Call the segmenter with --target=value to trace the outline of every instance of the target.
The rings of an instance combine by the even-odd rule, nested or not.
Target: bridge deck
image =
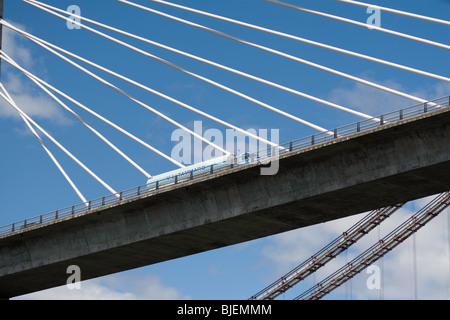
[[[162,190],[158,190],[131,200],[125,200],[101,208],[31,227],[0,238],[0,296],[10,297],[65,284],[68,276],[65,271],[69,265],[79,265],[83,280],[118,272],[283,232],[391,205],[450,190],[450,108],[444,108],[428,113],[281,155],[279,172],[273,176],[261,176],[258,164],[236,168]]]

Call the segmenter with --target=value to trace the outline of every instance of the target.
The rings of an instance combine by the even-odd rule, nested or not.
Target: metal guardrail
[[[169,183],[163,180],[158,181],[155,185],[151,187],[143,185],[109,195],[83,203],[48,213],[0,227],[0,236],[26,229],[32,226],[69,217],[108,205],[136,198],[156,190],[164,190],[176,184],[197,180],[209,175],[227,171],[237,166],[245,166],[249,164],[233,161],[225,166],[223,164],[215,164],[210,166],[210,170],[204,173],[174,179]],[[276,151],[278,156],[288,152],[302,149],[357,133],[367,131],[381,126],[386,124],[390,124],[422,114],[450,106],[450,96],[446,96],[441,98],[388,113],[369,119],[364,120],[340,127],[334,129],[329,131],[316,134],[307,137],[282,144],[280,149]],[[274,154],[274,150],[268,149],[255,155],[259,162],[269,158]]]

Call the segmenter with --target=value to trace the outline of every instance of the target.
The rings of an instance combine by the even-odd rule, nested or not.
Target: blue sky
[[[358,217],[345,219],[158,264],[82,283],[82,290],[69,290],[65,287],[34,294],[25,298],[125,298],[214,299],[246,299],[310,256],[354,223]],[[374,116],[416,103],[295,62],[291,61],[111,0],[47,0],[43,2],[65,9],[71,5],[78,5],[84,16],[321,98]],[[35,35],[242,128],[280,129],[280,143],[301,138],[316,131],[127,49],[82,29],[68,30],[66,22],[21,1],[5,0],[4,19]],[[256,0],[237,0],[219,1],[191,0],[188,6],[420,69],[448,77],[450,64],[447,50]],[[0,190],[2,205],[0,224],[4,225],[75,204],[80,200],[12,109],[3,100],[0,104]],[[50,83],[169,155],[175,144],[169,139],[176,128],[19,35],[5,29],[3,48],[17,62]],[[16,100],[31,116],[116,190],[122,190],[146,183],[146,178],[96,138],[31,82],[2,61],[2,81]],[[302,58],[426,99],[436,98],[450,94],[448,83],[238,26],[144,0],[133,1]],[[449,299],[447,212],[437,218],[417,234],[416,253],[410,240],[384,259],[385,287],[384,298],[411,298],[411,258],[417,256],[419,298]],[[106,32],[142,49],[328,129],[361,120],[357,117],[238,76],[117,34]],[[128,155],[152,175],[175,169],[174,165],[125,137],[73,105],[68,105],[114,142]],[[192,129],[194,121],[202,119],[204,128],[225,128],[169,102],[89,67],[119,87]],[[382,12],[380,26],[448,44],[450,32],[447,26]],[[450,7],[449,0],[404,0],[375,1],[373,3],[446,20]],[[110,193],[50,144],[52,150],[85,196],[93,199]],[[364,22],[369,18],[365,8],[329,0],[325,1],[289,1],[293,3]],[[368,275],[363,273],[328,298],[378,299],[380,293],[368,290],[365,284]],[[351,250],[327,270],[319,272],[314,280],[320,280],[342,263],[377,240],[376,234]],[[382,232],[388,232],[423,202],[410,203]],[[281,298],[290,299],[302,291],[299,287]]]

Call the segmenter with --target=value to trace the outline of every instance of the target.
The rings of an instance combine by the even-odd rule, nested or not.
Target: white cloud
[[[27,78],[23,75],[20,75],[18,71],[6,62],[2,62],[2,81],[4,85],[17,105],[32,118],[46,119],[62,125],[70,123],[70,120],[67,118],[62,109],[57,103]],[[32,72],[37,65],[36,63],[39,59],[34,58],[30,49],[25,46],[20,35],[9,29],[4,27],[3,30],[3,50],[20,65]],[[16,111],[4,99],[0,98],[0,118],[12,118],[20,120],[20,118]]]
[[[22,41],[23,37],[14,31],[6,27],[3,27],[2,36],[2,49],[10,56],[20,64],[27,68],[34,66],[32,55],[29,49],[24,46]],[[22,30],[26,30],[25,26],[15,23],[13,23],[16,27]]]
[[[334,88],[329,95],[329,100],[356,110],[370,114],[374,116],[393,111],[406,107],[416,105],[415,101],[405,98],[359,83],[355,83],[349,88]],[[402,85],[392,80],[380,81],[372,79],[367,80],[378,83],[387,87],[393,89],[424,99],[429,100],[440,98],[449,94],[450,90],[450,83],[438,83],[425,89],[419,89],[412,91],[408,90]]]
[[[126,274],[119,274],[92,280],[82,281],[80,289],[69,289],[66,285],[18,297],[15,299],[36,300],[137,300],[141,299],[152,300],[185,300],[190,298],[179,293],[175,288],[164,286],[158,276],[152,275]]]

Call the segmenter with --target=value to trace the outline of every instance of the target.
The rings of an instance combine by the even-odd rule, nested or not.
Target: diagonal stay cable
[[[179,128],[197,138],[210,145],[224,154],[228,155],[231,153],[226,150],[193,131],[182,125],[178,122],[169,117],[161,112],[153,108],[139,100],[135,98],[123,90],[113,85],[107,81],[84,68],[80,66],[80,68],[84,69],[84,72],[90,75],[111,88],[134,102],[138,104]],[[71,20],[43,7],[36,5],[39,8],[63,19]],[[84,28],[101,35],[101,32],[80,24]],[[103,36],[111,40],[111,38],[115,39],[103,33]],[[29,2],[28,0],[24,0],[22,1]],[[120,40],[114,39],[117,41],[121,42]],[[78,23],[75,20],[74,23]],[[31,5],[35,5],[34,3]]]
[[[185,69],[179,66],[131,45],[127,43],[105,34],[99,31],[73,20],[72,22],[77,25],[99,35],[139,53],[160,62],[164,64],[196,78],[220,88],[233,94],[266,108],[298,122],[304,124],[322,132],[328,132],[328,130],[278,109],[268,104],[251,97],[212,80]],[[56,11],[66,14],[68,13],[65,11],[36,1],[22,0],[54,15],[66,20],[70,20],[70,18],[62,16],[45,7],[49,7]],[[373,117],[338,105],[327,101],[310,96],[308,96],[311,100],[332,106],[337,109],[339,109],[356,114],[367,119],[373,119]]]
[[[180,167],[184,167],[185,166],[170,157],[166,155],[157,149],[130,133],[114,123],[100,115],[68,95],[52,86],[43,80],[34,75],[17,64],[13,62],[13,67],[14,66],[28,76],[30,76],[34,79],[48,88],[62,96],[75,104],[84,110],[88,112],[97,118],[106,123],[117,130],[145,147],[161,156],[170,161],[176,165]],[[4,52],[0,50],[4,54]]]
[[[275,0],[264,0],[264,1],[280,5],[294,9],[325,17],[336,20],[367,28],[368,26],[367,24],[350,19],[314,10],[308,9],[298,6],[290,4]],[[370,26],[370,29],[386,33],[400,37],[416,41],[430,45],[445,49],[450,50],[450,46],[445,44],[414,36],[403,33],[380,27],[376,26]]]
[[[393,89],[389,88],[361,78],[318,64],[274,49],[251,42],[238,38],[217,30],[171,15],[143,6],[124,0],[116,0],[152,13],[192,26],[215,34],[253,47],[281,56],[294,61],[308,65],[339,76],[385,91],[421,103],[425,103],[427,100]],[[342,107],[340,109],[351,113],[356,114],[354,110]],[[363,117],[377,121],[373,117],[366,115]],[[35,2],[35,0],[23,0],[27,2],[31,1]]]
[[[48,138],[81,167],[110,192],[119,198],[119,194],[105,182],[94,173],[85,165],[71,153],[54,138],[44,129],[40,126],[32,119],[22,110],[16,105],[12,105],[15,110],[22,116],[25,118]],[[6,57],[2,51],[1,55],[1,59],[9,63],[13,64],[14,62],[7,55]],[[5,95],[4,95],[0,91],[0,95],[7,101],[9,101]]]
[[[212,120],[226,126],[260,141],[268,145],[275,147],[279,147],[278,145],[270,141],[260,137],[240,128],[197,109],[187,104],[166,95],[160,92],[124,76],[99,65],[50,43],[28,33],[13,26],[9,23],[0,19],[0,23],[20,33],[34,42],[41,46],[83,71],[78,64],[75,63],[71,60],[57,53],[49,48],[50,47],[63,53],[86,63],[112,75],[130,83],[142,89],[166,99]]]
[[[438,23],[450,26],[450,21],[445,20],[427,16],[408,12],[377,5],[358,1],[350,0],[335,0],[342,2],[355,5],[366,7],[378,8],[384,11],[397,14],[419,19],[432,22]]]
[[[24,72],[27,77],[31,80],[38,86],[48,95],[61,106],[98,137],[128,162],[148,178],[152,176],[130,158],[122,151],[110,141],[99,132],[90,125],[82,118],[51,92],[43,85],[39,81],[35,79],[35,76],[28,72]]]
[[[393,67],[439,80],[450,82],[450,78],[435,74],[400,64],[377,58],[367,55],[344,49],[330,45],[297,36],[252,24],[222,16],[217,14],[214,14],[200,10],[161,0],[149,0],[151,1],[184,10],[231,23],[275,35],[316,46],[359,58]]]
[[[81,201],[87,205],[87,201],[86,199],[60,164],[53,154],[47,147],[44,142],[34,128],[30,123],[25,116],[20,113],[18,113],[27,126],[32,133],[36,138],[50,158],[64,177],[70,185],[81,200]],[[3,98],[14,108],[18,108],[17,105],[10,95],[1,82],[0,87],[4,93],[0,93]]]
[[[161,112],[153,108],[139,100],[135,98],[123,90],[113,85],[107,81],[86,69],[80,66],[78,67],[84,70],[83,71],[96,79],[129,99],[155,114],[174,125],[186,132],[208,144],[227,155],[230,154],[228,151],[217,145],[193,131],[182,125]],[[183,167],[185,165],[180,165]]]

